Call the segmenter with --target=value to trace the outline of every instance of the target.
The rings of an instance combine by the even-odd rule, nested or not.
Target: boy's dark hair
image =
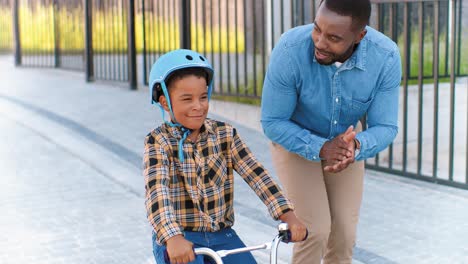
[[[324,3],[327,8],[328,9],[342,16],[351,16],[353,23],[353,27],[360,30],[364,28],[369,22],[370,17],[371,13],[371,5],[370,0],[322,0],[320,4]]]
[[[168,91],[174,82],[174,81],[182,79],[188,76],[194,75],[194,76],[205,79],[208,86],[209,79],[209,75],[206,71],[206,70],[200,67],[191,67],[187,68],[184,68],[177,70],[173,72],[165,79],[165,83]],[[155,88],[153,90],[153,100],[157,102],[159,101],[159,96],[164,95],[161,87],[158,83]]]

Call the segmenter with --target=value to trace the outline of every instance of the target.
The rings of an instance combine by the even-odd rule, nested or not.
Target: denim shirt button
[[[337,123],[337,121],[335,119],[333,123],[334,123],[335,126]]]

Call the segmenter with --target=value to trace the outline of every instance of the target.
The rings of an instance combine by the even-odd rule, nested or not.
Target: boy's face
[[[177,79],[172,82],[171,87],[168,87],[173,113],[176,121],[185,127],[192,130],[197,130],[201,128],[207,115],[209,107],[208,98],[208,90],[206,80],[205,78],[194,76],[196,75],[189,75],[181,79]],[[164,96],[160,96],[160,104],[169,112],[167,101]]]

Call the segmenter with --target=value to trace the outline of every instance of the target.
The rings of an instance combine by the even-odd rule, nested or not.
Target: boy
[[[191,50],[175,50],[160,57],[150,70],[149,85],[152,103],[157,103],[161,109],[163,116],[166,111],[170,114],[170,119],[151,132],[145,139],[144,170],[148,219],[153,227],[153,252],[157,263],[164,264],[164,251],[166,250],[172,263],[203,263],[203,256],[194,256],[193,247],[209,247],[214,250],[231,249],[245,246],[231,227],[234,223],[233,196],[233,169],[243,178],[267,206],[272,217],[288,223],[292,234],[292,241],[300,241],[306,234],[305,226],[296,218],[291,204],[242,141],[234,128],[228,124],[206,118],[208,110],[213,81],[213,69],[205,57]],[[251,253],[241,253],[227,256],[222,260],[226,263],[242,264],[256,263]]]

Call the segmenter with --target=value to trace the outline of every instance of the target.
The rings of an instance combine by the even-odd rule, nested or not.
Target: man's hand
[[[293,211],[288,211],[279,217],[281,221],[287,223],[290,231],[291,233],[291,242],[298,242],[303,241],[306,236],[307,232],[307,229],[303,223],[298,219]]]
[[[327,172],[337,173],[348,167],[354,161],[355,141],[354,141],[356,134],[353,130],[353,126],[350,126],[346,131],[338,136],[331,140],[326,142],[323,146],[320,152],[320,156],[324,161],[324,171]]]
[[[195,260],[195,255],[193,249],[193,243],[187,240],[181,235],[176,235],[167,240],[166,247],[167,245],[167,252],[171,263],[178,264],[185,264]]]

